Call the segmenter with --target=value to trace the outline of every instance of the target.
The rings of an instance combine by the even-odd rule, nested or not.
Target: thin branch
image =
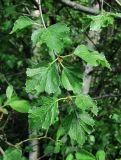
[[[5,154],[4,149],[3,151],[2,147],[0,147],[0,152],[3,156]]]
[[[56,141],[50,137],[44,136],[42,137],[30,138],[24,140],[20,142],[15,145],[17,147],[23,144],[23,143],[31,141],[36,140],[48,139],[54,141]]]
[[[103,10],[104,0],[102,0],[101,5],[101,11],[103,14]]]
[[[118,5],[121,6],[121,2],[118,1],[120,0],[115,0]]]
[[[61,2],[69,7],[75,9],[73,10],[77,10],[88,14],[94,15],[98,15],[100,13],[98,9],[97,11],[97,9],[84,6],[76,2],[73,2],[69,0],[61,0]]]
[[[44,27],[45,29],[46,27],[45,22],[43,17],[41,4],[41,0],[39,0],[38,3],[40,16],[41,16],[42,23]]]

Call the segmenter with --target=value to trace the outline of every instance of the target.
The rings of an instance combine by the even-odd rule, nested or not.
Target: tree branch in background
[[[100,13],[98,9],[97,11],[97,9],[84,6],[76,2],[73,2],[69,0],[61,0],[62,4],[63,3],[69,7],[75,9],[73,10],[77,10],[88,14],[94,15],[98,15]]]
[[[2,148],[0,146],[0,152],[3,156],[5,154]]]
[[[121,6],[121,2],[119,0],[115,0],[118,5]]]

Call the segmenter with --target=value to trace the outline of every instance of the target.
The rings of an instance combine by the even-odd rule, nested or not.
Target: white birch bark
[[[30,146],[32,149],[31,153],[30,151],[29,154],[29,160],[37,160],[39,156],[39,140],[34,140],[30,142]],[[41,15],[40,14],[39,10],[35,10],[37,11],[32,12],[33,17],[37,17]],[[36,46],[33,50],[33,54],[35,55],[39,54],[37,52],[38,48]],[[32,134],[31,132],[29,136],[34,135],[36,135],[36,131],[33,131]],[[37,2],[38,4],[38,1],[36,0]],[[33,30],[34,32],[34,27]]]
[[[93,76],[89,73],[93,71],[93,67],[92,66],[87,64],[86,66],[85,64],[85,69],[84,73],[83,82],[82,93],[84,94],[88,94],[90,89],[92,77]],[[89,31],[89,34],[88,35],[91,40],[87,39],[87,45],[90,50],[95,50],[95,45],[93,44],[98,44],[100,37],[100,31]],[[99,9],[99,5],[98,4],[94,6],[96,7],[94,8]]]

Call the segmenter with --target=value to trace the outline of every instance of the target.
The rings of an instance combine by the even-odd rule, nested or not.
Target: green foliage
[[[75,55],[83,59],[84,61],[93,66],[98,66],[100,64],[105,67],[110,68],[110,66],[104,55],[100,54],[96,51],[89,51],[87,47],[85,45],[81,45],[77,47],[74,52]]]
[[[29,78],[26,83],[26,90],[27,92],[36,91],[39,93],[43,92],[44,91],[48,93],[54,93],[58,91],[59,89],[59,76],[56,68],[55,65],[51,65],[48,67],[41,67],[33,69],[28,68],[27,71],[27,75]]]
[[[66,158],[66,160],[73,160],[74,158],[72,154],[69,154]]]
[[[11,85],[9,85],[6,90],[6,97],[9,99],[11,99],[13,92],[13,86]]]
[[[82,80],[79,76],[78,78],[78,74],[74,74],[76,73],[74,72],[69,69],[65,67],[64,67],[62,71],[62,77],[61,75],[62,84],[66,90],[67,89],[69,91],[73,91],[75,93],[79,93],[80,91],[80,89],[82,85]]]
[[[81,150],[81,151],[76,153],[75,155],[77,160],[96,160],[94,156],[90,153],[85,150]]]
[[[21,150],[17,149],[10,148],[5,151],[5,155],[3,156],[3,160],[14,160],[12,159],[17,160],[26,160],[26,158],[22,156],[22,154]]]
[[[107,27],[108,25],[112,25],[114,20],[114,19],[111,15],[105,14],[101,14],[103,15],[100,15],[93,17],[92,16],[90,17],[92,21],[91,22],[90,26],[90,30],[94,31],[98,31],[99,30],[103,27]]]
[[[34,32],[33,31],[32,37],[33,38],[31,38],[34,44],[36,44],[40,39],[43,43],[47,43],[46,44],[50,50],[50,51],[54,51],[60,54],[66,45],[70,42],[69,35],[69,29],[65,24],[61,23],[56,23],[58,24],[51,25],[50,27],[43,29],[39,29]]]
[[[96,154],[96,159],[99,160],[105,160],[105,152],[103,150],[99,150]]]
[[[78,112],[73,112],[75,113],[72,113],[68,116],[65,118],[64,122],[64,126],[65,130],[67,130],[69,135],[71,139],[76,141],[78,143],[82,145],[83,145],[86,139],[85,133],[86,131],[89,135],[91,132],[91,130],[94,124],[94,120],[92,119],[88,113],[84,112],[83,112],[79,114]]]
[[[24,113],[28,113],[28,112],[31,107],[28,101],[24,100],[15,99],[11,99],[9,102],[9,99],[6,103],[6,105],[9,105],[10,107],[18,112]]]
[[[14,26],[11,32],[11,34],[25,28],[32,25],[34,22],[29,18],[25,16],[21,16],[20,18],[19,16],[19,20],[18,18],[14,24]]]
[[[0,19],[1,23],[0,30],[0,65],[0,154],[0,160],[22,160],[29,159],[29,154],[34,152],[34,139],[39,140],[39,152],[38,159],[45,159],[54,160],[58,159],[69,160],[119,160],[121,156],[120,148],[121,142],[121,131],[120,127],[121,121],[121,102],[120,98],[121,82],[120,74],[121,58],[120,54],[121,50],[120,45],[121,35],[120,33],[121,29],[120,25],[121,19],[120,9],[117,3],[108,1],[103,4],[101,14],[94,16],[88,16],[79,11],[71,9],[59,1],[47,0],[49,1],[42,1],[41,5],[43,13],[38,14],[38,5],[33,1],[27,1],[23,0],[19,1],[3,0],[0,3]],[[86,6],[93,6],[96,2],[88,0],[77,0],[73,2]],[[89,85],[90,89],[88,94],[84,94],[84,89],[82,84]],[[88,73],[85,70],[85,66],[94,66],[92,71]],[[44,18],[46,27],[41,25]],[[108,70],[110,67],[111,63],[112,71]],[[95,50],[90,50],[90,48],[95,48]],[[12,149],[7,147],[14,146]],[[8,33],[17,33],[16,35]],[[86,77],[88,81],[84,81]],[[26,156],[25,159],[22,154]],[[108,62],[105,57],[110,61]],[[91,80],[90,84],[87,83]],[[118,11],[120,13],[114,13]],[[13,27],[14,20],[15,22]]]
[[[58,108],[58,102],[56,98],[44,97],[42,97],[42,103],[41,107],[35,108],[33,108],[33,109],[29,111],[29,118],[30,124],[30,128],[33,129],[39,130],[41,128],[45,128],[45,129],[49,128],[49,126],[55,123],[56,120],[57,122],[58,118],[59,111]]]
[[[102,14],[95,16],[87,16],[91,19],[90,30],[95,31],[97,31],[101,29],[102,28],[106,27],[110,25],[113,25],[114,21],[114,18],[121,18],[121,14],[119,13],[104,12]]]
[[[94,113],[96,116],[98,112],[98,109],[95,103],[89,95],[79,95],[81,96],[77,96],[75,102],[75,103],[77,106],[79,108],[84,111],[87,110],[91,110],[93,114]]]

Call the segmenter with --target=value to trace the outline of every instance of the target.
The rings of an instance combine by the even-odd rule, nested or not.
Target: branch
[[[99,10],[98,10],[94,8],[87,7],[75,2],[73,2],[69,0],[62,0],[60,1],[69,7],[75,9],[73,10],[77,10],[88,14],[94,15],[98,15],[100,13]]]
[[[42,137],[30,138],[24,140],[20,142],[15,145],[17,147],[21,145],[26,142],[37,140],[48,139],[55,142],[55,140],[50,137],[44,136]]]
[[[3,156],[5,153],[2,148],[1,146],[0,148],[0,152]]]
[[[121,2],[120,2],[117,0],[115,0],[118,5],[121,6]]]

